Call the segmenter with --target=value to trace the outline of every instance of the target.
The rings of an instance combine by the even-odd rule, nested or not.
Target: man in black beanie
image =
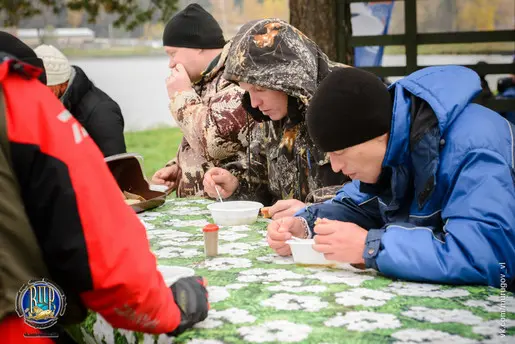
[[[171,73],[166,82],[170,102],[169,107],[172,115],[183,133],[183,139],[175,158],[168,162],[165,167],[156,172],[152,179],[152,183],[168,185],[171,190],[177,189],[177,197],[204,196],[203,183],[204,173],[212,167],[233,166],[240,166],[239,162],[248,147],[247,134],[253,128],[254,122],[247,120],[247,115],[241,104],[243,90],[235,84],[229,82],[222,77],[230,45],[225,41],[221,28],[213,17],[199,5],[195,3],[178,12],[166,25],[163,35],[163,46],[170,59],[169,66]],[[235,175],[243,175],[243,168],[235,167]]]
[[[514,280],[515,274],[515,126],[496,113],[473,102],[481,88],[479,77],[474,71],[460,66],[440,66],[421,69],[386,89],[375,75],[356,68],[339,69],[329,74],[320,85],[309,106],[307,118],[309,132],[315,144],[329,153],[332,168],[349,176],[354,181],[345,185],[331,201],[306,207],[293,217],[270,223],[268,230],[268,243],[282,256],[291,252],[285,241],[294,236],[314,237],[314,249],[325,254],[326,259],[375,269],[388,276],[415,281],[449,284],[476,284],[500,287],[502,281]]]
[[[0,51],[11,55],[21,61],[41,69],[42,71],[38,78],[42,83],[46,85],[46,75],[44,66],[43,62],[35,53],[31,48],[16,37],[4,31],[0,31]]]

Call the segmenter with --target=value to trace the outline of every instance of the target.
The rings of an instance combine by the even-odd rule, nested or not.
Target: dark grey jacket
[[[72,66],[73,71],[68,88],[61,99],[62,103],[73,116],[80,122],[103,153],[105,157],[126,152],[123,130],[124,130],[124,120],[120,108],[116,102],[94,84],[78,66]]]

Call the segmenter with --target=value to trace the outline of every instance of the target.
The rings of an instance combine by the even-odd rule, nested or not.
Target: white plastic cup
[[[338,262],[330,261],[325,258],[323,253],[318,252],[313,249],[313,245],[315,244],[314,239],[299,239],[295,240],[289,240],[285,242],[290,245],[294,261],[296,264],[307,265],[336,265]]]

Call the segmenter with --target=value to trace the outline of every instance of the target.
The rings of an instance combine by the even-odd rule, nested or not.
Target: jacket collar
[[[61,98],[61,101],[66,108],[75,116],[79,116],[80,115],[75,109],[81,101],[84,96],[89,92],[93,85],[92,83],[80,67],[76,66],[72,66],[72,77],[70,78],[68,86],[65,92]]]
[[[419,208],[423,207],[434,190],[439,162],[440,133],[434,112],[430,106],[425,102],[408,93],[403,91],[402,87],[396,86],[394,94],[394,101],[392,121],[388,144],[383,164],[383,176],[381,188],[377,184],[373,187],[380,192],[382,201],[386,204],[388,210],[397,210],[413,193],[409,190],[414,188],[414,194]],[[384,174],[390,177],[389,186],[385,188]],[[412,135],[415,133],[422,133],[422,135]],[[432,117],[436,120],[427,120]]]

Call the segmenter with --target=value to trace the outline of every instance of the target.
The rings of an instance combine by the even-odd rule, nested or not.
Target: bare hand
[[[192,89],[192,83],[183,65],[178,63],[172,70],[172,74],[166,79],[166,84],[168,95],[170,99],[178,92],[190,90]]]
[[[177,164],[173,164],[173,165],[165,167],[157,171],[153,176],[151,182],[154,184],[165,185],[169,187],[172,191],[176,189],[178,176],[182,172]]]
[[[315,234],[316,232],[314,249],[319,252],[323,253],[326,259],[334,261],[356,264],[364,264],[363,254],[365,247],[365,242],[368,232],[361,227],[353,223],[330,220],[325,219],[321,219],[314,228]]]
[[[287,256],[291,255],[291,250],[290,245],[285,242],[293,236],[300,237],[304,234],[304,227],[300,218],[292,217],[286,217],[278,220],[273,221],[268,225],[267,230],[267,240],[270,247],[278,254],[282,256]]]
[[[305,207],[305,203],[295,199],[290,199],[288,200],[281,200],[277,202],[271,207],[269,209],[269,213],[273,220],[275,220],[286,217],[290,217],[294,216],[297,211]]]
[[[221,168],[216,167],[211,169],[205,173],[203,182],[204,190],[210,197],[214,198],[218,198],[215,186],[218,187],[218,191],[219,191],[222,198],[225,199],[231,196],[235,192],[239,185],[239,180],[228,171]]]

